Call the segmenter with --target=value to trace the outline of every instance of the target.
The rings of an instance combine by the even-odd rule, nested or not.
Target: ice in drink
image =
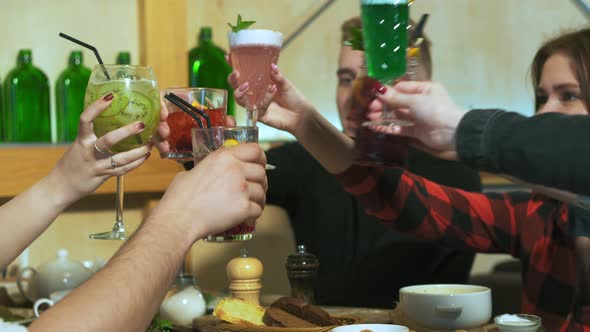
[[[170,147],[170,151],[165,157],[177,160],[188,161],[192,160],[192,147],[191,128],[199,128],[199,125],[194,118],[180,109],[169,101],[165,99],[165,104],[169,114],[167,119],[167,123],[170,129],[168,140]],[[186,101],[196,108],[208,115],[212,127],[217,126],[223,126],[226,124],[227,106],[227,90],[219,89],[201,88],[198,87],[194,88],[171,88],[166,90],[166,93],[173,93]],[[202,124],[206,126],[206,120],[203,116],[195,115],[201,120]]]

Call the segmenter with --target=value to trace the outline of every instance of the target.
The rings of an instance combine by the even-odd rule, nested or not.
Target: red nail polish
[[[110,93],[105,96],[103,98],[104,101],[109,101],[113,99],[114,97],[115,96],[111,93]]]
[[[145,127],[145,126],[144,122],[140,122],[139,124],[138,122],[138,128],[140,129],[144,129]]]

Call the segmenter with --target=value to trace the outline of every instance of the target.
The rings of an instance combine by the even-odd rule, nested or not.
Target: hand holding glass
[[[134,122],[140,121],[144,123],[145,129],[140,133],[130,137],[114,145],[108,152],[112,154],[111,159],[112,168],[116,168],[116,153],[130,150],[147,144],[157,129],[160,122],[160,98],[154,74],[151,67],[143,66],[115,65],[96,65],[93,70],[87,88],[85,98],[85,108],[100,98],[110,93],[115,95],[111,105],[94,120],[94,132],[96,136],[100,137],[109,132]],[[118,176],[117,181],[116,222],[112,231],[90,235],[90,238],[95,239],[125,240],[128,236],[123,221],[122,211],[123,207],[123,200],[124,180],[123,176]],[[108,78],[104,73],[108,73]]]
[[[282,43],[283,36],[281,33],[269,30],[242,30],[238,32],[229,32],[230,58],[233,68],[240,73],[239,86],[248,81],[249,87],[245,101],[247,112],[246,126],[255,126],[256,124],[259,112],[264,112],[264,101],[271,85],[271,75],[270,77],[271,64],[277,63]]]
[[[258,127],[213,127],[211,128],[192,128],[192,141],[193,153],[195,165],[206,157],[212,152],[224,146],[232,146],[244,143],[254,143],[258,142]],[[249,220],[239,225],[217,234],[207,236],[204,240],[211,242],[240,241],[252,239],[255,229],[255,224],[256,220]]]

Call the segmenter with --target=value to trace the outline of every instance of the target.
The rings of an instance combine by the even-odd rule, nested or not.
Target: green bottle
[[[77,135],[78,126],[80,115],[84,109],[84,100],[86,88],[92,71],[83,65],[83,56],[81,51],[72,51],[69,57],[68,66],[59,76],[55,86],[56,102],[57,136],[57,141],[60,143],[70,142],[74,141]]]
[[[19,51],[17,58],[17,64],[15,68],[10,71],[5,79],[4,90],[5,105],[3,118],[5,125],[4,129],[5,140],[8,142],[51,142],[50,115],[50,90],[48,78],[41,70],[32,65],[32,51],[29,49],[24,49]]]
[[[235,117],[235,105],[233,91],[226,80],[232,69],[225,59],[225,51],[213,43],[212,38],[212,29],[209,27],[202,27],[199,34],[198,41],[198,46],[189,51],[189,66],[188,70],[189,76],[189,85],[192,87],[203,87],[225,89],[228,91],[227,109],[227,114]]]
[[[122,51],[117,54],[116,63],[116,64],[123,65],[130,65],[130,53],[126,51]]]

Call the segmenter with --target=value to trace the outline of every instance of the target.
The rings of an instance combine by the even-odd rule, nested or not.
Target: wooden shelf
[[[31,186],[38,181],[50,171],[68,148],[68,146],[40,145],[0,145],[0,197],[13,197]],[[125,182],[125,193],[163,192],[176,174],[184,169],[174,161],[159,158],[155,148],[151,156],[142,166],[126,175]],[[103,184],[95,193],[97,194],[114,193],[116,189],[116,181],[113,177]]]

